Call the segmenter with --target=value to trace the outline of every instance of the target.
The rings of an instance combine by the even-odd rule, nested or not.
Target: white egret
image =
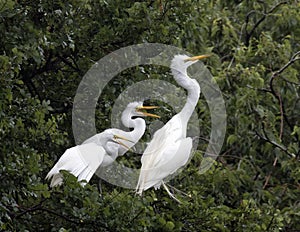
[[[140,139],[143,135],[146,129],[146,125],[145,120],[138,117],[143,117],[147,116],[156,118],[160,118],[160,116],[142,111],[144,110],[155,109],[159,107],[155,106],[143,106],[143,102],[133,102],[128,104],[126,108],[123,112],[121,118],[122,124],[128,128],[132,128],[132,131],[127,132],[119,129],[107,129],[112,132],[128,139],[128,141],[122,142],[127,146],[118,146],[118,156],[122,156],[127,152],[129,148],[133,147]],[[101,134],[97,134],[84,141],[83,144],[90,143],[92,142],[105,147],[101,139]],[[118,158],[116,157],[112,157],[113,159]]]
[[[123,124],[128,127],[133,128],[129,133],[118,129],[108,129],[84,141],[83,144],[67,149],[60,159],[47,175],[46,179],[52,178],[50,186],[51,187],[62,184],[63,179],[60,170],[66,170],[68,171],[78,178],[78,181],[85,180],[88,182],[99,167],[111,164],[118,156],[122,155],[132,147],[144,134],[146,127],[144,119],[138,118],[133,119],[134,116],[144,116],[159,117],[159,116],[142,111],[142,110],[158,108],[155,106],[143,106],[143,102],[134,102],[128,104],[122,115],[121,119]],[[119,139],[123,139],[122,143]]]
[[[175,80],[179,85],[186,89],[188,93],[187,100],[182,110],[170,120],[161,128],[155,132],[153,138],[146,148],[141,159],[142,166],[140,172],[138,183],[136,189],[137,194],[142,195],[143,191],[153,187],[157,190],[162,184],[171,197],[177,200],[170,192],[164,182],[165,178],[174,173],[181,167],[185,165],[189,159],[192,147],[192,138],[186,137],[187,125],[190,118],[198,102],[200,94],[200,87],[198,83],[195,79],[191,79],[187,74],[187,68],[201,59],[208,57],[210,55],[204,55],[192,57],[189,57],[185,55],[176,55],[171,62],[171,70]]]
[[[77,177],[79,182],[80,181],[84,180],[89,183],[89,181],[97,169],[104,161],[104,157],[111,155],[117,154],[120,145],[125,146],[119,139],[128,140],[120,136],[116,135],[109,131],[105,131],[101,133],[101,139],[104,144],[106,144],[105,148],[94,143],[89,143],[75,146],[68,149],[65,152],[54,166],[49,172],[46,177],[46,179],[51,179],[50,187],[52,187],[63,184],[63,176],[60,172],[61,170],[65,170]],[[83,185],[86,183],[82,183]]]

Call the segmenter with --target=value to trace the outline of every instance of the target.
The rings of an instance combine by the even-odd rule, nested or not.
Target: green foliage
[[[34,1],[19,1],[5,0],[0,3],[0,51],[0,177],[1,181],[0,231],[252,231],[299,231],[300,211],[299,199],[300,169],[300,121],[299,79],[300,61],[300,25],[299,1],[247,1],[243,0],[235,1],[206,0],[198,1],[124,1],[118,0]],[[142,198],[134,195],[133,191],[102,183],[102,194],[97,188],[97,176],[83,188],[71,174],[64,173],[66,183],[61,187],[50,189],[44,177],[66,148],[74,145],[71,129],[72,102],[78,85],[85,72],[100,58],[119,48],[143,42],[157,42],[181,47],[194,54],[209,53],[215,54],[205,62],[222,91],[226,103],[227,117],[227,136],[220,155],[210,170],[203,174],[199,174],[199,167],[206,144],[201,142],[195,155],[190,163],[170,184],[184,192],[173,191],[182,202],[181,205],[169,198],[164,190],[147,190]],[[97,128],[100,132],[110,126],[108,119],[114,100],[128,86],[147,77],[172,81],[168,71],[160,67],[137,67],[125,71],[109,83],[97,107]],[[202,96],[197,109],[201,119],[201,136],[208,138],[210,131],[210,114]],[[160,112],[166,122],[174,112],[164,105]]]

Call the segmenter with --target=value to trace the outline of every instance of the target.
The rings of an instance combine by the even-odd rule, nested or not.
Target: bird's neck
[[[188,93],[187,100],[184,106],[180,112],[178,113],[182,116],[181,118],[187,123],[193,112],[198,102],[200,94],[200,87],[197,81],[194,79],[189,78],[187,74],[175,71],[173,71],[174,78],[179,85],[186,89]]]
[[[127,127],[128,128],[133,128],[133,130],[129,132],[127,132],[128,134],[128,139],[135,140],[139,140],[143,134],[146,128],[146,125],[144,119],[140,118],[138,118],[132,119],[133,115],[129,115],[123,115],[122,117],[122,121],[123,125]]]
[[[145,119],[139,118],[134,118],[136,119],[131,119],[132,124],[128,127],[134,128],[133,129],[130,133],[131,138],[134,139],[139,140],[142,136],[143,135],[146,128],[146,124],[144,120]]]

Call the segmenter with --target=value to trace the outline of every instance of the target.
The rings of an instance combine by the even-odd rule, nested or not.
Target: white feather
[[[148,189],[151,187],[159,188],[165,178],[174,173],[181,167],[185,165],[188,160],[190,156],[192,145],[192,138],[182,138],[184,127],[178,115],[176,115],[163,127],[157,131],[155,133],[152,140],[145,150],[141,159],[142,165],[141,169],[138,183],[137,188],[137,193],[141,195],[143,191]]]
[[[87,183],[95,173],[97,169],[101,170],[105,170],[116,167],[112,165],[116,158],[124,154],[127,150],[135,145],[144,133],[146,126],[144,119],[138,118],[133,119],[132,116],[145,116],[145,114],[137,110],[139,107],[143,106],[143,102],[134,102],[128,104],[122,115],[122,121],[124,125],[134,130],[128,132],[117,129],[108,129],[87,139],[82,145],[76,146],[66,150],[66,151],[55,165],[50,171],[46,177],[46,179],[51,179],[51,187],[62,184],[63,180],[63,176],[60,172],[60,170],[66,170],[78,178],[78,182],[85,179]],[[115,135],[122,136],[132,141],[121,141],[127,146],[121,146],[114,138]]]
[[[52,178],[50,186],[52,187],[63,184],[63,177],[60,171],[65,170],[69,172],[78,178],[78,181],[86,180],[88,183],[91,178],[97,169],[101,164],[106,153],[102,147],[97,145],[93,143],[88,143],[90,144],[85,144],[76,146],[66,150],[64,154],[63,154],[55,165],[46,176],[46,179],[50,179]],[[83,185],[86,183],[82,183]]]
[[[196,80],[189,78],[187,74],[187,68],[197,61],[188,61],[189,56],[181,55],[176,55],[171,63],[171,68],[174,78],[177,83],[188,91],[187,101],[182,110],[177,114],[160,129],[156,131],[151,141],[145,150],[141,159],[142,166],[140,172],[138,183],[136,188],[136,192],[141,195],[143,191],[153,187],[156,189],[163,185],[172,198],[176,199],[169,191],[164,183],[164,180],[186,164],[190,157],[192,146],[192,138],[186,138],[186,132],[187,124],[197,104],[200,94],[200,87]]]

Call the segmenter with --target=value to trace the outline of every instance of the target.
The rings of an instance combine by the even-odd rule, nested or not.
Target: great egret
[[[128,127],[133,128],[132,132],[127,132],[117,129],[108,129],[84,141],[83,144],[67,149],[56,164],[47,175],[45,179],[50,179],[52,178],[50,186],[53,187],[62,184],[63,179],[60,170],[66,170],[68,171],[78,178],[78,181],[85,180],[88,182],[99,167],[111,164],[118,156],[122,155],[132,147],[143,135],[145,131],[146,125],[144,120],[140,118],[133,119],[134,116],[143,116],[160,117],[152,113],[143,112],[142,110],[158,108],[155,106],[143,106],[143,102],[134,102],[128,104],[128,105],[122,114],[122,123]],[[122,143],[119,139],[123,140]]]
[[[101,139],[106,146],[105,148],[94,143],[89,143],[75,146],[67,149],[47,175],[45,179],[51,179],[50,187],[52,187],[63,184],[63,177],[59,170],[64,170],[68,171],[72,174],[78,178],[78,181],[86,180],[88,183],[91,178],[97,169],[103,162],[105,156],[117,154],[119,145],[126,146],[118,139],[128,140],[120,136],[114,134],[109,131],[105,131],[101,133]],[[82,185],[86,185],[83,182]]]
[[[146,126],[145,120],[138,117],[143,117],[147,116],[156,118],[160,118],[160,116],[142,111],[144,110],[155,109],[159,107],[155,106],[143,106],[143,102],[133,102],[128,104],[126,108],[123,112],[121,118],[123,125],[128,128],[132,128],[133,130],[129,132],[124,131],[119,129],[107,129],[112,132],[128,139],[128,141],[122,142],[127,146],[118,146],[118,156],[122,156],[132,147],[138,142],[145,132]],[[90,143],[92,142],[105,147],[101,139],[101,134],[97,134],[88,139],[83,142],[83,144]],[[138,118],[132,118],[136,116]],[[111,157],[115,159],[117,157]]]
[[[175,80],[179,85],[186,89],[188,93],[187,100],[182,110],[170,120],[161,128],[155,132],[153,138],[146,148],[141,159],[142,166],[140,172],[138,183],[136,189],[137,194],[142,195],[143,191],[153,187],[157,190],[162,184],[171,197],[177,200],[170,192],[164,182],[164,179],[168,176],[174,173],[181,167],[185,165],[189,159],[192,147],[192,138],[186,136],[187,124],[197,104],[200,94],[200,87],[198,83],[195,79],[191,79],[187,74],[187,68],[201,59],[208,57],[210,55],[204,55],[192,57],[189,57],[185,55],[176,55],[171,62],[171,70]]]

